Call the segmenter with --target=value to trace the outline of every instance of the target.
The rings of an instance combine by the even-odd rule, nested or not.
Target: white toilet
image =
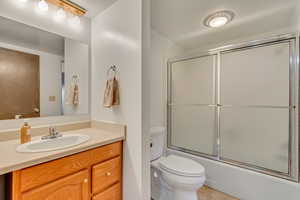
[[[164,142],[164,128],[151,128],[151,182],[152,190],[151,195],[153,200],[198,200],[197,194],[197,190],[202,187],[205,181],[205,170],[203,166],[195,161],[184,157],[175,155],[163,156]]]

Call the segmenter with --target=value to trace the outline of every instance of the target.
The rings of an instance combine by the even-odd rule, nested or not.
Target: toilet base
[[[198,197],[196,192],[187,191],[183,191],[177,190],[178,191],[174,191],[174,200],[198,200]]]
[[[190,191],[174,189],[170,187],[167,183],[162,180],[161,181],[161,191],[160,198],[157,200],[198,200],[198,196],[196,191]]]
[[[161,194],[159,199],[156,200],[198,200],[198,196],[196,192],[194,192],[188,191],[190,192],[184,191],[178,191],[163,190]]]

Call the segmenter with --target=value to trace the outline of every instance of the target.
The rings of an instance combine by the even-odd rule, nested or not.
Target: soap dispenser
[[[24,121],[24,123],[20,130],[20,140],[21,144],[23,144],[31,141],[30,127],[27,121]]]

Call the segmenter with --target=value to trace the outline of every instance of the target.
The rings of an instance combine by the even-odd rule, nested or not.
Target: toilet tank
[[[163,155],[164,146],[165,132],[165,127],[154,127],[150,129],[150,134],[151,144],[150,145],[151,149],[151,161],[155,160],[159,158]]]

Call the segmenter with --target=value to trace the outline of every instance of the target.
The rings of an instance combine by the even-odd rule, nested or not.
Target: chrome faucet
[[[43,140],[48,139],[54,139],[60,137],[62,137],[62,134],[59,133],[56,129],[57,128],[51,127],[49,129],[49,135],[44,136],[43,135],[41,139]]]

